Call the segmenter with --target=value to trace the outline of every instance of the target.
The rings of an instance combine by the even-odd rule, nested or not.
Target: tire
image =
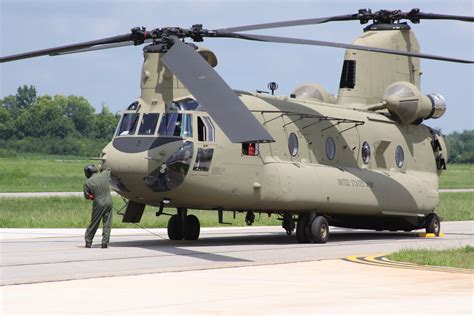
[[[325,243],[328,241],[329,237],[329,226],[327,220],[322,216],[317,216],[314,220],[311,225],[311,233],[312,241],[315,243]]]
[[[167,228],[168,236],[170,240],[181,240],[183,239],[183,235],[181,226],[177,215],[172,215],[169,220],[168,223]]]
[[[440,232],[441,225],[440,224],[440,220],[436,213],[433,213],[429,215],[428,222],[426,228],[426,233],[431,233],[436,235],[434,236],[439,236]]]
[[[297,223],[296,232],[296,237],[298,242],[301,243],[307,243],[311,242],[311,227],[309,221],[309,216],[305,215],[299,215]]]
[[[198,218],[194,215],[189,215],[187,216],[186,217],[186,226],[185,224],[186,229],[184,233],[184,240],[196,240],[199,238],[200,232],[200,223]]]

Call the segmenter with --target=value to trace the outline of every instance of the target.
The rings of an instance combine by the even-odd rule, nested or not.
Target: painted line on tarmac
[[[365,256],[349,256],[342,260],[346,261],[361,264],[382,267],[397,268],[406,269],[427,271],[440,272],[452,273],[469,274],[474,274],[474,270],[472,269],[456,268],[437,266],[419,265],[419,264],[403,262],[393,261],[386,258],[386,254],[375,254],[377,255]]]

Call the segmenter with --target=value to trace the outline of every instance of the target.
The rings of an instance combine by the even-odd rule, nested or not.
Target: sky
[[[133,27],[144,26],[150,29],[167,26],[189,27],[194,24],[203,24],[205,28],[211,29],[259,23],[357,13],[358,9],[370,7],[373,11],[384,9],[408,11],[413,8],[419,8],[424,12],[474,16],[474,5],[472,0],[452,1],[338,1],[244,0],[240,1],[128,0],[69,0],[1,0],[1,37],[0,50],[2,56],[85,41],[127,33]],[[105,104],[114,112],[121,111],[140,95],[139,81],[142,61],[142,47],[126,47],[92,52],[52,57],[47,56],[2,64],[0,68],[1,79],[0,98],[16,93],[17,87],[24,84],[36,86],[39,95],[47,94],[77,95],[86,97],[97,110]],[[266,89],[268,81],[276,81],[280,87],[275,94],[288,95],[300,84],[306,82],[317,82],[333,94],[337,94],[344,53],[343,49],[263,43],[230,39],[208,39],[202,44],[216,52],[219,62],[215,69],[233,89],[252,91]],[[421,60],[422,92],[426,94],[435,92],[443,95],[447,99],[448,110],[442,118],[426,123],[447,133],[474,128],[474,66],[429,60]],[[411,25],[418,38],[422,52],[466,59],[474,59],[474,23],[424,20],[419,24]],[[320,25],[256,31],[252,33],[350,43],[363,32],[362,27],[357,21],[328,23]]]

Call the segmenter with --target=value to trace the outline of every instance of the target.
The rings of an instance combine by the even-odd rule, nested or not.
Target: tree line
[[[447,135],[448,141],[450,147],[449,154],[449,163],[474,163],[474,130],[466,130],[461,133],[455,132]]]
[[[102,110],[97,113],[94,108],[84,97],[56,95],[52,96],[46,95],[38,96],[35,87],[25,85],[18,88],[16,95],[10,95],[0,100],[0,156],[10,156],[19,153],[33,153],[83,156],[98,156],[103,148],[111,139],[119,120],[119,115],[111,113],[107,106],[102,106]]]
[[[101,150],[111,139],[120,118],[118,114],[111,113],[107,106],[103,106],[101,111],[96,113],[94,108],[84,97],[59,95],[51,96],[47,95],[37,96],[36,87],[24,85],[17,89],[16,95],[10,95],[0,100],[0,156],[9,156],[18,153],[29,153],[52,154],[84,156],[96,156],[100,154]],[[447,136],[450,146],[450,154],[449,161],[453,163],[474,163],[474,130],[468,130],[461,133],[455,132]]]

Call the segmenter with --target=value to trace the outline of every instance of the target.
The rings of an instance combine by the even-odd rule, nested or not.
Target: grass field
[[[83,168],[86,164],[93,163],[97,163],[97,161],[90,161],[86,158],[82,158],[66,156],[48,156],[29,155],[12,158],[0,158],[0,192],[48,192],[61,191],[68,192],[81,191],[84,180]],[[474,188],[474,164],[462,164],[448,164],[448,169],[444,171],[440,179],[440,188],[444,189],[453,188]]]
[[[83,170],[84,165],[93,162],[83,158],[64,156],[44,156],[33,155],[13,158],[0,158],[0,192],[28,192],[81,191],[84,179]],[[34,199],[0,199],[0,227],[85,227],[89,221],[90,211],[90,203],[80,198],[38,198]],[[441,201],[437,211],[445,221],[458,220],[474,220],[474,193],[440,193]],[[448,165],[448,169],[441,177],[441,188],[474,188],[474,165]],[[147,227],[166,227],[168,217],[164,216],[157,218],[148,206],[141,223]],[[218,226],[216,212],[197,211],[203,226]],[[269,219],[266,215],[262,215],[260,225],[280,225],[275,216]],[[131,224],[122,224],[120,215],[114,217],[114,227],[136,227]],[[238,214],[235,225],[244,225],[244,214]],[[117,209],[123,204],[121,199],[117,198],[113,201]],[[231,213],[225,213],[228,217]]]
[[[443,172],[440,178],[440,189],[451,189],[470,188],[474,188],[474,164],[447,164],[447,170],[443,171]]]
[[[91,163],[88,159],[69,156],[47,156],[31,155],[12,158],[0,158],[0,192],[47,192],[62,191],[67,192],[82,191],[82,187],[84,180],[84,176],[83,169],[85,165]]]
[[[49,198],[6,198],[0,199],[1,206],[0,211],[0,228],[63,228],[86,227],[90,221],[91,206],[90,202],[78,197],[51,197]],[[474,220],[474,210],[472,201],[474,201],[474,193],[442,193],[440,206],[437,210],[438,214],[446,221],[469,220]],[[146,227],[166,227],[169,216],[161,216],[157,218],[155,214],[156,210],[152,207],[147,207],[140,224]],[[207,211],[190,211],[198,216],[202,226],[223,226],[217,223],[217,212]],[[253,225],[282,225],[277,219],[276,214],[269,218],[265,213],[260,216],[256,213],[256,221]],[[230,222],[234,225],[244,226],[245,213],[237,213],[236,220],[232,219],[232,213],[224,212],[224,222]],[[113,227],[127,227],[132,228],[137,226],[130,224],[123,224],[121,216],[114,215]],[[116,197],[114,201],[114,206],[118,211],[124,204],[123,199]],[[170,210],[173,215],[176,210]]]
[[[53,197],[49,198],[26,198],[22,199],[8,198],[0,199],[1,206],[0,217],[0,228],[76,228],[85,227],[89,224],[91,213],[91,202],[85,200],[81,198],[71,197],[59,198],[61,197]],[[169,217],[164,215],[157,217],[155,208],[147,206],[143,215],[140,225],[149,228],[155,228],[166,227]],[[226,226],[228,225],[218,223],[217,212],[207,211],[189,211],[189,214],[193,214],[197,215],[203,227],[216,226]],[[282,225],[275,215],[269,218],[265,213],[260,216],[256,213],[256,219],[254,225]],[[237,213],[234,221],[233,214],[229,212],[224,212],[224,222],[230,222],[234,225],[241,226],[245,226],[245,213]],[[118,228],[136,228],[135,224],[130,224],[122,223],[122,216],[116,214],[114,209],[113,222],[113,227]],[[124,204],[121,198],[114,198],[114,208],[117,210],[121,209]],[[174,215],[176,212],[174,209],[169,212]]]
[[[467,192],[463,193],[440,193],[440,205],[436,208],[436,212],[446,221],[455,221],[474,220],[474,192]]]
[[[428,249],[422,250],[416,250],[404,249],[389,255],[388,259],[396,261],[414,263],[422,265],[443,266],[461,268],[474,269],[474,246],[465,246],[467,247],[445,250],[432,250]]]

